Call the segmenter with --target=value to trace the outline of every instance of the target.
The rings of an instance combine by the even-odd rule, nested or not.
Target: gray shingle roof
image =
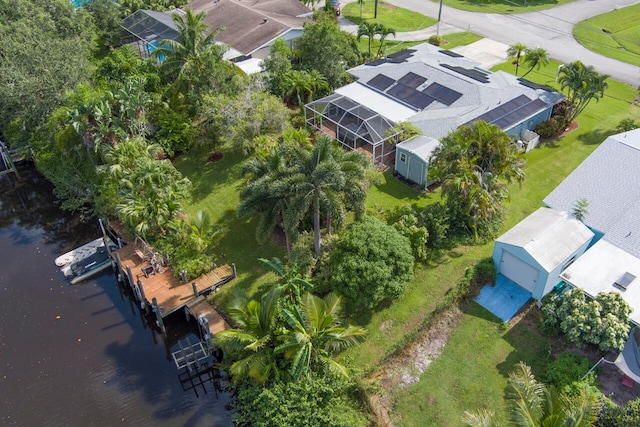
[[[632,131],[610,136],[558,186],[543,200],[545,204],[555,209],[571,211],[578,199],[584,198],[588,201],[587,214],[584,221],[586,225],[604,234],[604,239],[635,256],[640,258],[640,128]]]
[[[379,74],[383,74],[395,80],[399,79],[410,72],[426,78],[428,83],[436,82],[462,94],[463,95],[449,106],[437,101],[432,103],[408,120],[426,133],[426,135],[439,139],[458,127],[475,119],[496,106],[503,104],[521,95],[525,95],[532,100],[541,99],[546,105],[533,114],[552,106],[563,98],[562,94],[541,89],[536,89],[520,84],[516,76],[500,71],[494,73],[479,68],[479,63],[463,57],[451,57],[440,52],[439,48],[426,43],[412,47],[416,51],[402,63],[384,62],[374,66],[365,64],[348,70],[364,84]],[[483,83],[444,67],[443,64],[487,73],[488,83]]]

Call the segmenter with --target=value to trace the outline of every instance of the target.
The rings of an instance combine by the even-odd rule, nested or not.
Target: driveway
[[[593,65],[598,72],[608,74],[614,79],[635,86],[640,86],[640,67],[605,57],[583,47],[572,37],[572,29],[575,24],[587,18],[629,5],[635,4],[639,0],[579,0],[543,11],[509,15],[485,13],[474,13],[443,6],[441,25],[441,30],[446,27],[446,32],[450,32],[457,27],[461,31],[469,31],[508,45],[520,42],[528,46],[536,46],[544,48],[552,58],[565,63],[579,60],[588,65]],[[438,17],[439,3],[426,0],[384,0],[390,3],[433,17]]]

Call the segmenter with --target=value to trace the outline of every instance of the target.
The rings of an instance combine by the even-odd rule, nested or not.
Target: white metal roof
[[[561,278],[571,285],[583,289],[589,296],[594,297],[601,292],[607,293],[613,291],[620,293],[624,300],[634,309],[630,316],[635,324],[640,325],[640,259],[608,242],[601,239],[588,250],[561,274]],[[630,273],[637,277],[627,287],[624,291],[613,284],[626,273]]]
[[[399,122],[408,120],[408,118],[416,114],[415,111],[395,101],[390,98],[380,94],[369,88],[357,82],[354,82],[335,90],[335,93],[345,96],[358,103],[382,115],[393,122]]]
[[[436,139],[422,135],[417,135],[407,140],[397,144],[397,148],[402,148],[420,157],[421,159],[428,160],[431,156],[433,152],[441,143]]]
[[[591,240],[594,235],[587,227],[575,218],[570,217],[567,213],[547,208],[540,208],[495,240],[502,243],[520,247],[527,251],[547,272],[553,271],[557,266],[564,262],[585,243]]]

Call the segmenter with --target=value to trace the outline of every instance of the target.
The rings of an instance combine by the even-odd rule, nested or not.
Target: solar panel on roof
[[[482,83],[488,83],[489,79],[487,74],[475,69],[468,69],[463,67],[448,65],[450,64],[439,64],[443,67],[475,80]]]
[[[428,95],[414,89],[401,83],[398,83],[387,91],[387,94],[401,101],[418,109],[422,109],[432,103],[435,99]]]
[[[451,57],[463,57],[463,55],[457,53],[450,50],[442,49],[444,50],[439,50],[440,53],[447,55]]]
[[[415,89],[422,84],[427,80],[426,78],[416,74],[412,72],[408,73],[398,80],[398,83],[401,83],[414,89]]]
[[[534,89],[541,89],[549,92],[553,91],[553,89],[545,85],[539,84],[523,78],[518,78],[519,83],[524,86],[527,87]]]
[[[376,76],[369,80],[366,84],[377,89],[381,91],[385,90],[395,83],[395,80],[383,74],[377,74]]]
[[[387,58],[392,58],[390,59],[401,57],[408,57],[413,55],[416,51],[415,49],[406,49],[387,55]]]
[[[506,115],[521,107],[532,101],[525,95],[519,95],[519,96],[485,113],[479,117],[474,120],[483,120],[488,123],[493,123],[500,119]]]
[[[365,63],[365,65],[370,66],[377,66],[383,64],[387,62],[385,59],[381,58],[367,63]]]
[[[433,83],[426,88],[422,92],[434,98],[440,102],[448,106],[452,104],[462,96],[462,94],[438,83]]]
[[[494,122],[494,124],[504,129],[506,129],[514,125],[519,123],[538,112],[547,107],[546,103],[540,99],[536,99],[525,104],[510,112]]]

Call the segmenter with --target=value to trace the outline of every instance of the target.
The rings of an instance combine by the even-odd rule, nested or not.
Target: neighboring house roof
[[[294,29],[302,30],[306,17],[312,12],[298,0],[196,0],[185,6],[197,13],[205,11],[207,15],[205,21],[211,29],[223,28],[217,39],[229,45],[244,55],[248,55],[268,44],[275,39]]]
[[[436,139],[422,135],[418,135],[411,138],[407,140],[397,144],[397,147],[406,150],[427,161],[431,156],[433,152],[441,143]]]
[[[595,235],[583,224],[565,212],[547,208],[540,208],[502,235],[495,241],[505,244],[523,248],[534,259],[549,273],[565,261]]]
[[[619,292],[625,301],[634,309],[630,316],[634,323],[640,325],[640,259],[609,242],[601,239],[588,250],[561,274],[561,278],[573,286],[581,288],[592,297],[596,297],[598,293],[603,292],[607,293],[612,291]],[[625,291],[614,283],[623,277],[627,272],[636,277],[627,284]]]
[[[635,256],[640,258],[640,172],[640,128],[632,131],[610,136],[559,185],[543,200],[545,204],[555,209],[571,211],[577,200],[584,198],[588,203],[584,222],[587,226],[604,234],[603,239]]]
[[[479,68],[479,63],[429,44],[425,43],[378,60],[350,69],[349,73],[355,76],[366,91],[380,94],[412,110],[413,114],[407,119],[428,135],[438,139],[460,126],[481,117],[488,121],[508,130],[538,113],[549,108],[563,99],[564,95],[542,86],[501,71],[492,72]],[[377,109],[378,113],[385,114],[385,110]]]

